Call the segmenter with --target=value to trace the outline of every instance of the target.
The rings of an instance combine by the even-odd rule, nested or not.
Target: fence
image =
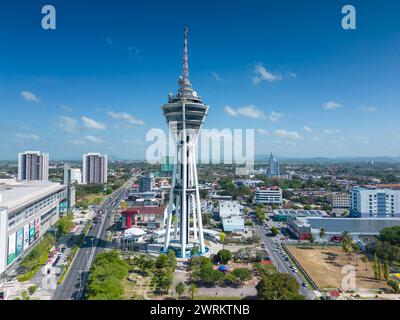
[[[292,254],[285,244],[282,244],[282,247],[292,260],[300,271],[301,271],[309,283],[310,283],[314,290],[316,290],[320,291],[319,287],[318,287],[312,279],[303,268],[299,262],[297,260]]]

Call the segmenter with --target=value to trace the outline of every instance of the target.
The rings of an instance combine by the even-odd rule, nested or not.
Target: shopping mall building
[[[66,186],[51,182],[43,181],[18,181],[11,179],[0,179],[0,281],[2,274],[14,264],[17,260],[28,252],[46,232],[50,228],[56,223],[59,218],[60,213],[66,212],[67,206],[67,197]]]

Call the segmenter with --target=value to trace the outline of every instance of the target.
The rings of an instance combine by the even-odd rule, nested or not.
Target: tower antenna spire
[[[185,26],[184,31],[184,49],[183,54],[182,69],[182,73],[180,77],[179,78],[179,89],[178,89],[180,97],[193,97],[193,91],[189,78],[188,52],[188,28],[189,27]]]
[[[188,55],[188,30],[189,30],[187,26],[185,26],[184,29],[184,43],[183,62],[182,77],[185,84],[189,84],[189,74]]]

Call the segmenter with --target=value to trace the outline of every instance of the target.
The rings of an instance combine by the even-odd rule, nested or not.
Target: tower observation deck
[[[201,254],[206,252],[204,241],[201,210],[198,182],[195,151],[195,145],[200,131],[204,123],[209,107],[203,103],[197,92],[193,90],[189,77],[188,54],[188,28],[185,26],[184,35],[184,45],[182,73],[178,82],[178,93],[175,95],[169,94],[168,103],[161,107],[167,122],[170,130],[174,137],[176,145],[176,154],[171,183],[171,188],[168,207],[168,212],[164,244],[164,252],[170,248],[174,249],[180,257],[187,258],[196,252]],[[172,230],[172,217],[175,216],[174,227]]]

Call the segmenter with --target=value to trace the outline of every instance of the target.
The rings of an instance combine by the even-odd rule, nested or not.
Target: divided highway
[[[256,217],[250,212],[251,218],[260,237],[262,242],[265,246],[265,249],[268,251],[272,261],[277,268],[278,271],[282,273],[287,273],[294,277],[300,285],[300,294],[304,296],[306,299],[311,300],[315,298],[315,295],[313,291],[303,286],[304,280],[301,275],[292,271],[290,267],[292,262],[286,261],[279,252],[273,250],[277,248],[271,237],[267,236],[264,227],[260,223]],[[279,251],[283,250],[279,244]]]
[[[120,202],[122,194],[126,191],[128,185],[132,181],[128,181],[127,183],[105,199],[105,200],[96,210],[102,212],[101,219],[97,223],[93,223],[76,255],[62,284],[58,286],[53,296],[52,300],[79,300],[83,299],[90,268],[97,255],[106,248],[106,232],[112,222],[112,211]]]

